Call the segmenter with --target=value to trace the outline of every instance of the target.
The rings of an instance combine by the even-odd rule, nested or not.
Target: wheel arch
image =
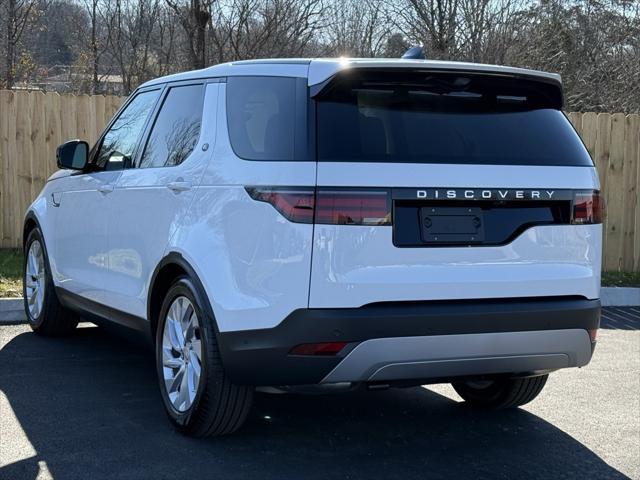
[[[26,213],[25,218],[23,224],[23,228],[22,245],[24,249],[28,235],[33,229],[38,228],[42,231],[39,220],[34,212],[31,210]]]
[[[149,321],[152,338],[155,343],[156,332],[161,308],[164,297],[177,277],[187,276],[194,282],[201,305],[206,309],[206,312],[212,320],[216,335],[218,334],[218,327],[205,289],[195,270],[184,257],[180,252],[169,252],[159,263],[153,273],[149,286],[147,302],[147,317]]]

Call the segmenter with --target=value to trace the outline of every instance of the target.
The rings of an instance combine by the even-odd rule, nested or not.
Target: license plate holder
[[[437,244],[441,243],[446,244],[475,244],[484,242],[484,224],[482,210],[481,208],[466,207],[423,207],[419,209],[420,216],[419,220],[422,240],[425,244]]]

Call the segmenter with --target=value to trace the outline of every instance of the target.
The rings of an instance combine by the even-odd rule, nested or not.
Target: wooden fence
[[[95,141],[107,122],[123,101],[122,97],[60,95],[56,93],[0,91],[0,247],[16,247],[20,245],[23,215],[27,207],[43,186],[46,178],[55,170],[55,148],[65,140],[75,138],[86,139],[90,143]],[[597,166],[607,204],[604,265],[604,270],[640,271],[640,116],[602,113],[570,113],[569,117],[582,138]]]
[[[42,188],[47,178],[56,170],[55,151],[57,146],[67,140],[77,138],[88,141],[90,145],[95,142],[106,124],[122,103],[123,98],[114,96],[63,95],[52,93],[0,90],[0,247],[21,247],[22,227],[24,212]]]
[[[631,115],[587,112],[588,113],[568,113],[569,118],[582,138],[599,172],[602,194],[606,201],[606,216],[605,223],[603,269],[610,271],[640,271],[640,115],[635,114]]]

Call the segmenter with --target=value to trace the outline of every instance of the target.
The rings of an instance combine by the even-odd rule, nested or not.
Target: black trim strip
[[[112,322],[143,333],[146,335],[150,334],[149,322],[143,318],[130,314],[96,302],[69,291],[61,287],[56,287],[55,290],[58,298],[62,305],[76,312],[89,321],[96,323],[101,323],[104,321]]]

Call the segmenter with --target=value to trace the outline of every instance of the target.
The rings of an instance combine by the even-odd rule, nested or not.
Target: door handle
[[[190,190],[191,186],[190,182],[179,180],[177,181],[171,182],[167,184],[167,187],[175,193],[177,193]]]
[[[97,189],[100,193],[105,194],[105,195],[114,191],[114,186],[110,184],[106,184],[104,185],[100,185]]]

